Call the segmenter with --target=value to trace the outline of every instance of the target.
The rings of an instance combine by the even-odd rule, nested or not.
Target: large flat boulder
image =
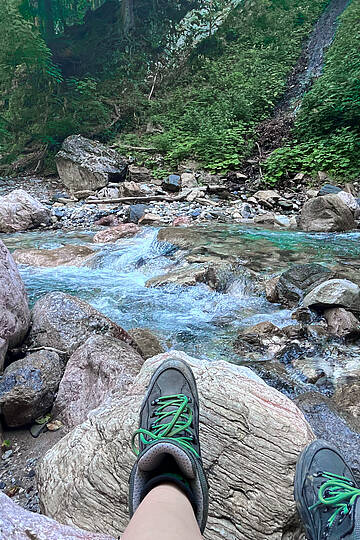
[[[101,188],[107,186],[109,182],[119,182],[125,180],[127,172],[127,165],[123,158],[114,150],[107,147],[99,142],[90,140],[79,135],[72,135],[64,141],[61,149],[56,156],[56,166],[61,180],[71,192],[87,190],[96,190]]]
[[[288,270],[282,273],[275,286],[275,294],[278,302],[289,307],[294,307],[315,287],[325,281],[329,280],[335,276],[334,272],[322,265],[314,263],[308,264],[294,265]]]
[[[325,309],[335,306],[339,306],[347,309],[351,311],[360,312],[360,287],[356,284],[346,279],[331,279],[320,284],[312,290],[305,297],[303,301],[303,306]]]
[[[93,335],[88,338],[86,342],[73,353],[68,362],[57,395],[53,410],[54,417],[59,417],[67,428],[72,428],[86,420],[89,412],[105,402],[109,403],[116,392],[124,394],[140,370],[144,360],[134,349],[124,342],[109,336]]]
[[[128,522],[128,477],[135,459],[131,451],[131,437],[138,424],[139,411],[145,390],[152,374],[160,362],[170,357],[182,358],[190,364],[197,380],[200,398],[200,433],[204,462],[210,485],[210,508],[205,540],[226,539],[293,539],[301,537],[299,528],[294,526],[296,511],[293,495],[293,484],[296,461],[300,452],[314,437],[300,410],[285,396],[267,385],[250,370],[223,361],[210,362],[193,359],[183,353],[171,351],[146,361],[127,395],[114,400],[109,408],[100,408],[89,420],[77,427],[46,454],[38,469],[38,480],[41,504],[45,514],[62,522],[116,536],[121,535]]]
[[[24,285],[15,262],[3,242],[0,239],[0,283],[1,287],[0,296],[0,372],[2,371],[7,350],[20,344],[27,334],[30,322],[30,313],[28,305],[28,300]]]
[[[59,356],[55,352],[51,351],[41,350],[12,363],[6,368],[2,377],[0,377],[0,407],[1,413],[8,427],[19,427],[31,423],[37,418],[42,416],[51,409],[62,376],[63,370]]]
[[[5,233],[9,233],[37,228],[41,225],[49,225],[51,221],[51,215],[50,210],[25,191],[20,188],[11,192],[7,195],[0,198],[0,232]]]
[[[12,255],[16,263],[36,267],[76,266],[77,267],[82,266],[91,259],[95,252],[95,251],[87,246],[69,244],[62,247],[46,250],[48,249],[40,249],[32,248],[28,249],[24,248],[15,250]]]
[[[136,235],[141,230],[139,226],[133,223],[123,223],[106,229],[98,232],[94,235],[93,240],[94,243],[113,243],[120,239],[125,238],[130,238]]]
[[[0,492],[0,505],[1,509],[0,516],[0,528],[1,538],[8,540],[26,540],[30,539],[63,540],[115,540],[114,538],[107,535],[88,532],[75,527],[67,526],[59,523],[45,516],[25,510],[16,504],[7,496]]]
[[[356,225],[353,213],[347,204],[337,194],[330,194],[311,199],[305,203],[302,209],[300,220],[300,226],[304,231],[313,232],[340,232],[355,229]]]
[[[86,302],[78,298],[62,292],[53,292],[47,294],[37,301],[32,311],[32,324],[29,339],[33,347],[52,347],[66,354],[70,355],[88,339],[91,335],[96,334],[111,336],[123,341],[138,350],[136,343],[125,330]]]

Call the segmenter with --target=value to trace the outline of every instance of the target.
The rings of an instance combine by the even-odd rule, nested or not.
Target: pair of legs
[[[137,458],[130,477],[129,507],[132,518],[121,540],[201,540],[206,525],[208,505],[208,488],[202,464],[199,440],[199,409],[196,382],[189,366],[182,361],[171,359],[166,361],[157,369],[152,378],[140,412],[140,425],[133,437],[133,450]],[[298,460],[295,477],[294,494],[299,514],[309,540],[360,540],[360,490],[350,469],[336,448],[329,445],[324,441],[319,440],[310,444],[303,452]]]

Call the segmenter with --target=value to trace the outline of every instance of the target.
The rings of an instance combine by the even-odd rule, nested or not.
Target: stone
[[[70,266],[81,267],[92,258],[95,252],[95,251],[87,246],[75,245],[69,244],[62,247],[53,249],[38,249],[34,248],[28,249],[18,249],[13,252],[13,257],[16,263],[36,267],[47,267]]]
[[[181,174],[181,185],[183,189],[188,188],[195,188],[199,185],[198,184],[195,174],[186,172],[186,173]]]
[[[51,409],[61,378],[63,370],[58,354],[52,351],[41,350],[33,353],[24,358],[11,363],[5,370],[3,375],[0,379],[0,407],[2,415],[7,426],[12,428],[26,425],[31,423],[37,418],[42,416]]]
[[[331,194],[311,199],[304,204],[300,218],[300,226],[304,231],[311,232],[340,232],[355,229],[356,227],[353,214],[347,205],[335,194]]]
[[[175,174],[168,176],[169,177],[162,182],[162,187],[165,191],[172,192],[179,192],[181,188],[181,177],[178,175],[173,175]]]
[[[94,225],[101,226],[111,226],[113,227],[118,225],[121,224],[121,220],[115,215],[114,214],[110,214],[100,218],[99,220],[95,221]]]
[[[129,174],[130,180],[131,182],[144,183],[150,183],[151,181],[151,172],[148,168],[144,167],[137,166],[133,164],[132,163],[129,167]]]
[[[72,135],[65,139],[60,150],[56,156],[56,164],[59,176],[64,185],[72,192],[87,190],[96,190],[107,186],[109,182],[120,182],[125,180],[127,172],[127,164],[118,152],[96,141],[93,141],[79,135]]]
[[[324,316],[328,324],[328,330],[330,333],[340,337],[347,336],[355,336],[360,334],[360,322],[354,315],[354,314],[341,307],[335,307],[324,311]]]
[[[341,191],[336,194],[338,198],[340,198],[345,205],[347,205],[349,209],[353,212],[354,212],[359,209],[359,205],[358,200],[350,193],[345,191]]]
[[[360,290],[359,286],[347,279],[332,279],[322,283],[313,289],[310,293],[306,295],[303,301],[303,306],[324,309],[335,306],[343,307],[351,311],[360,312]]]
[[[2,538],[8,540],[25,540],[29,539],[48,540],[114,540],[116,539],[107,535],[88,532],[75,527],[63,525],[47,517],[40,514],[28,511],[16,504],[6,495],[0,491],[0,505],[1,509],[0,518],[0,529]]]
[[[133,223],[137,224],[139,221],[149,209],[146,205],[142,204],[133,204],[135,205],[130,205],[129,212],[129,219],[131,223]]]
[[[343,190],[339,187],[331,184],[324,184],[318,193],[319,196],[322,196],[332,194],[337,194],[341,192]]]
[[[275,214],[271,212],[266,212],[268,213],[256,215],[254,218],[254,224],[268,226],[273,227],[275,223]]]
[[[116,199],[120,197],[121,193],[119,188],[117,187],[105,187],[101,189],[96,193],[98,199]],[[121,190],[124,184],[123,182]]]
[[[260,190],[254,194],[255,199],[256,199],[261,203],[265,203],[271,206],[273,206],[281,197],[279,193],[277,191],[273,190]]]
[[[140,219],[138,223],[139,225],[146,226],[157,226],[164,225],[164,219],[162,219],[159,215],[151,213],[145,213]]]
[[[51,211],[25,191],[21,189],[17,189],[0,198],[0,233],[9,233],[33,229],[43,225],[50,225],[51,221]]]
[[[141,230],[138,226],[132,223],[128,223],[124,224],[121,224],[114,227],[111,227],[99,232],[94,235],[93,240],[94,243],[113,243],[120,239],[125,238],[130,238],[137,234]]]
[[[198,265],[192,264],[187,267],[172,271],[164,275],[154,277],[150,279],[145,283],[146,287],[162,287],[170,285],[186,287],[191,286],[195,286],[199,283],[204,281],[206,277],[208,269],[207,265]]]
[[[124,197],[139,197],[144,194],[143,193],[141,188],[139,184],[133,181],[127,181],[122,184],[122,194],[120,194]]]
[[[66,427],[70,429],[83,422],[88,418],[89,413],[106,402],[108,406],[115,393],[118,397],[124,395],[140,370],[144,360],[134,349],[127,344],[110,336],[92,335],[71,355],[66,366],[64,375],[61,381],[53,410],[54,417],[59,418]]]
[[[88,197],[92,197],[93,195],[96,199],[97,198],[95,192],[91,190],[80,190],[82,191],[78,191],[74,192],[74,196],[78,199],[80,200],[85,199]]]
[[[27,294],[16,264],[2,240],[0,240],[0,283],[1,287],[0,302],[0,373],[2,372],[5,358],[8,348],[12,348],[21,344],[25,337],[28,331],[30,323],[30,313]]]
[[[291,307],[295,306],[313,289],[318,285],[334,277],[334,273],[326,267],[322,265],[314,263],[309,263],[311,264],[294,265],[288,270],[281,274],[276,285],[276,294],[279,303]]]
[[[310,189],[306,191],[306,193],[309,198],[313,198],[318,196],[319,195],[319,191],[315,189]]]
[[[128,522],[128,477],[135,458],[131,452],[131,437],[138,424],[139,409],[150,378],[156,367],[165,359],[176,357],[187,361],[194,371],[198,386],[200,399],[200,435],[204,464],[211,488],[208,526],[205,532],[205,540],[234,539],[243,540],[254,537],[255,527],[257,540],[273,538],[298,538],[300,533],[296,520],[296,509],[293,497],[294,468],[300,452],[314,438],[311,430],[298,409],[288,398],[266,384],[249,369],[221,361],[196,360],[180,352],[173,351],[146,361],[127,395],[112,402],[111,406],[76,428],[48,451],[38,468],[38,482],[41,505],[45,514],[62,522],[120,537]]]
[[[272,303],[277,303],[279,302],[279,298],[278,296],[276,287],[278,282],[280,278],[280,276],[274,276],[266,281],[265,284],[265,292],[267,300]]]
[[[360,382],[358,378],[350,380],[343,384],[338,387],[337,388],[333,396],[333,400],[339,410],[351,419],[353,425],[356,426],[356,430],[360,432]]]
[[[146,328],[136,328],[129,330],[129,334],[134,340],[137,344],[142,353],[142,357],[146,359],[150,358],[157,355],[165,352],[164,348],[161,343],[158,337],[150,330]]]
[[[35,304],[32,313],[32,326],[29,336],[29,340],[33,347],[52,347],[70,355],[88,339],[92,334],[99,334],[114,337],[137,349],[136,344],[126,331],[87,303],[78,298],[62,292],[51,292],[39,299]]]
[[[191,225],[191,219],[187,216],[178,216],[174,218],[172,223],[172,227],[185,227]]]
[[[273,324],[269,321],[264,321],[242,330],[239,333],[233,344],[236,353],[242,357],[245,357],[251,360],[259,360],[265,356],[272,358],[283,349],[288,339],[283,330]]]

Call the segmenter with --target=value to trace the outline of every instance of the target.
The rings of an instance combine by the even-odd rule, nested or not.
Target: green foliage
[[[327,53],[324,72],[304,98],[296,123],[295,140],[286,147],[275,151],[267,161],[265,169],[269,180],[273,182],[293,173],[301,171],[311,174],[319,170],[324,170],[334,175],[346,178],[356,178],[360,173],[360,2],[353,1],[343,15],[333,44]]]

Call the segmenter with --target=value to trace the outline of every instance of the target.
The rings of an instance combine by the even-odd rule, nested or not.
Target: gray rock
[[[1,287],[0,298],[0,373],[2,372],[6,353],[8,349],[20,345],[27,333],[30,322],[30,313],[28,305],[28,300],[24,285],[15,262],[3,242],[0,239],[0,283]]]
[[[359,286],[349,280],[343,279],[332,279],[322,283],[313,289],[310,293],[306,295],[303,301],[303,307],[310,307],[321,308],[325,309],[332,306],[340,306],[350,310],[351,311],[360,312],[360,290]]]
[[[121,341],[109,336],[93,335],[88,338],[86,342],[73,353],[66,366],[65,372],[60,384],[53,410],[54,417],[59,417],[66,427],[70,429],[86,420],[90,412],[100,406],[109,405],[114,394],[118,397],[124,395],[140,370],[144,360],[133,348]]]
[[[91,335],[96,334],[111,336],[121,340],[136,348],[136,344],[126,331],[86,302],[68,294],[60,292],[53,292],[47,294],[37,301],[32,311],[32,326],[29,337],[30,342],[36,347],[50,346],[67,354],[71,354],[87,340]]]
[[[0,529],[2,538],[8,540],[28,540],[33,539],[60,540],[115,540],[115,538],[102,534],[98,534],[82,530],[76,527],[68,526],[59,523],[43,515],[25,510],[15,503],[5,494],[0,492],[0,505],[1,509],[0,516]]]
[[[206,540],[235,539],[242,540],[254,538],[254,524],[256,524],[256,540],[283,538],[294,540],[300,536],[300,529],[295,523],[296,509],[293,497],[293,480],[296,461],[301,450],[313,439],[313,435],[301,412],[288,398],[267,385],[249,369],[233,365],[224,361],[210,362],[197,360],[179,352],[172,351],[145,362],[127,395],[112,402],[111,406],[78,427],[49,450],[38,469],[38,483],[42,508],[46,514],[63,522],[120,537],[128,522],[128,477],[135,458],[130,451],[132,435],[137,426],[139,410],[144,393],[154,370],[164,359],[178,357],[189,363],[197,380],[200,400],[200,431],[203,458],[211,489],[208,526],[205,535]],[[253,502],[249,504],[249,489]],[[234,463],[242,465],[234,467]]]
[[[294,265],[288,270],[282,273],[275,286],[275,296],[278,302],[289,307],[294,307],[313,289],[318,285],[333,278],[334,277],[334,273],[326,267],[319,264],[311,263],[310,264],[298,265]]]
[[[150,330],[145,328],[136,328],[129,330],[129,334],[135,341],[142,352],[143,358],[147,359],[157,355],[165,352],[165,351],[160,341],[156,335]]]
[[[360,334],[360,322],[354,315],[354,314],[340,307],[335,307],[324,311],[324,316],[328,324],[328,330],[330,333],[341,337],[346,336],[355,336]]]
[[[18,249],[13,252],[13,256],[16,263],[36,267],[76,266],[77,267],[82,266],[91,259],[95,252],[87,246],[75,245],[69,244],[61,247],[48,250],[44,249],[31,248],[29,249]]]
[[[101,188],[107,186],[109,182],[119,182],[125,180],[127,172],[127,165],[123,158],[114,150],[107,147],[99,142],[90,140],[79,135],[72,135],[65,140],[60,151],[56,156],[56,165],[61,180],[64,184],[71,192],[87,190],[96,190]]]
[[[311,199],[304,204],[300,218],[300,226],[304,231],[321,232],[338,232],[356,229],[353,213],[337,194],[331,194]]]
[[[342,191],[342,188],[339,187],[331,184],[324,184],[321,188],[318,194],[320,196],[322,196],[332,194],[337,194]]]
[[[143,204],[136,204],[134,205],[130,205],[129,214],[129,219],[131,223],[138,224],[139,221],[145,214],[149,209],[149,207]]]
[[[8,427],[19,427],[30,423],[51,409],[62,374],[62,368],[59,356],[55,352],[42,350],[34,353],[20,360],[15,361],[6,368],[3,375],[0,380],[0,406],[2,415]]]
[[[37,228],[41,225],[49,225],[51,222],[51,211],[25,191],[20,188],[11,192],[7,195],[0,198],[0,232],[5,233],[9,233]]]
[[[150,183],[151,181],[151,172],[148,168],[144,167],[140,167],[133,164],[132,163],[129,167],[129,171],[130,181],[140,183]]]
[[[181,188],[181,177],[178,175],[170,175],[169,177],[162,182],[162,188],[167,191],[172,192],[179,192]]]

